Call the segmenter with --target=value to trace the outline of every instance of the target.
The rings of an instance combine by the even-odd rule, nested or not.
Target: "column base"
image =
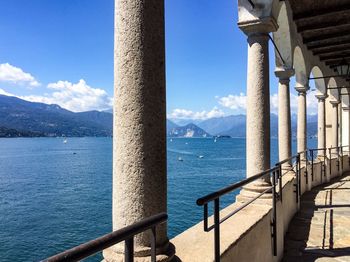
[[[239,195],[236,196],[236,201],[239,202],[247,202],[258,196],[261,193],[271,187],[271,183],[264,181],[257,181],[243,187]],[[268,201],[269,199],[269,204],[272,197],[272,191],[270,190],[264,194],[257,199],[254,203],[258,203],[262,201],[265,203],[267,199]]]
[[[125,261],[124,256],[124,249],[120,245],[116,245],[111,247],[104,250],[103,249],[103,254],[104,260],[103,258],[102,262],[123,262]],[[159,262],[169,262],[174,258],[175,254],[175,248],[173,244],[169,243],[160,248],[157,248],[157,252],[156,261]],[[150,262],[151,260],[150,251],[150,247],[138,248],[135,247],[134,257],[134,261],[137,262]]]

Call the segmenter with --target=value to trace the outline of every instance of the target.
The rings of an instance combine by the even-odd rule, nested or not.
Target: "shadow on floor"
[[[284,256],[282,261],[286,262],[297,261],[332,261],[332,257],[336,261],[350,261],[350,245],[347,247],[334,246],[334,213],[336,212],[338,218],[339,213],[350,218],[350,203],[349,172],[345,175],[313,189],[302,196],[299,212],[294,217],[291,222],[285,237],[284,250]],[[334,195],[339,196],[338,192],[348,195],[346,203],[339,203],[338,199],[334,200]],[[347,188],[349,193],[346,192]],[[342,223],[338,221],[337,223]]]

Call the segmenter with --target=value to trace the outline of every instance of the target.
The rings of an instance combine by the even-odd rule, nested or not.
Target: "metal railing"
[[[214,229],[214,244],[215,260],[216,262],[220,261],[220,224],[222,223],[267,193],[271,193],[272,197],[272,219],[271,223],[272,231],[271,236],[273,240],[273,254],[277,256],[277,211],[276,204],[278,200],[282,201],[282,179],[284,175],[291,171],[296,171],[297,183],[295,184],[296,202],[299,201],[301,189],[300,179],[301,159],[301,154],[307,152],[305,151],[297,154],[276,164],[276,166],[270,169],[227,187],[198,199],[196,203],[204,208],[204,231],[208,232]],[[271,181],[271,185],[260,192],[254,197],[224,217],[220,219],[220,197],[239,189],[255,181],[266,177],[267,175]],[[214,202],[214,224],[208,227],[208,205],[210,202]],[[277,190],[277,186],[279,186],[279,190]]]
[[[336,162],[338,173],[340,170],[340,159],[339,161],[340,153],[340,147],[330,147],[329,149],[328,147],[329,153],[329,160],[330,158],[329,165],[329,173],[332,174],[332,161],[331,161],[334,155],[335,157],[336,155]]]
[[[327,152],[327,148],[316,148],[314,149],[309,149],[310,153],[311,161],[311,178],[313,182],[314,180],[314,164],[315,158],[319,157],[318,158],[321,163],[321,171],[320,175],[321,175],[320,179],[321,183],[323,181],[323,177],[326,177],[326,166]],[[318,153],[321,151],[323,154]]]
[[[271,194],[272,202],[271,236],[273,241],[273,255],[277,256],[277,209],[276,207],[277,201],[283,201],[283,187],[282,182],[283,176],[292,171],[294,171],[296,175],[295,191],[297,204],[300,200],[301,192],[301,163],[305,161],[305,169],[306,185],[308,182],[308,176],[307,171],[309,162],[308,157],[308,153],[310,153],[311,163],[311,175],[313,181],[314,171],[314,159],[316,151],[323,151],[323,175],[326,176],[326,161],[327,157],[326,153],[328,148],[330,160],[334,154],[332,151],[336,150],[339,171],[339,158],[341,155],[343,160],[344,152],[350,152],[343,149],[348,146],[337,147],[314,149],[305,150],[289,158],[279,162],[272,168],[210,194],[198,199],[196,204],[204,207],[204,231],[208,232],[214,229],[214,249],[216,262],[220,262],[220,224],[222,223],[267,193]],[[93,255],[120,242],[125,242],[124,262],[134,262],[134,236],[147,230],[151,230],[151,262],[156,262],[156,227],[166,222],[168,217],[167,213],[161,213],[145,219],[141,221],[88,242],[43,260],[45,262],[78,261]],[[220,197],[239,189],[259,179],[264,179],[267,175],[271,181],[271,185],[260,192],[254,197],[224,217],[220,219]],[[214,201],[214,224],[208,227],[208,204]],[[331,160],[329,162],[331,175]],[[349,168],[350,166],[350,156],[349,158]]]
[[[277,177],[280,176],[276,174],[280,172],[280,168],[281,167],[277,166],[271,169],[270,169],[239,182],[231,185],[220,190],[200,198],[196,201],[197,205],[204,207],[204,231],[208,232],[214,229],[214,254],[216,262],[220,261],[220,224],[222,223],[259,198],[267,192],[272,193],[272,197],[273,217],[271,223],[272,229],[273,245],[277,248],[277,237],[276,230],[277,232],[276,215],[276,204],[278,196],[276,189],[277,185]],[[220,219],[220,197],[251,183],[259,179],[264,179],[267,175],[272,181],[272,185],[266,188],[256,196],[235,210],[224,217]],[[208,226],[208,202],[214,202],[214,225]],[[276,248],[275,248],[274,252],[276,252]]]
[[[332,150],[337,150],[337,160],[339,164],[339,151],[342,157],[344,152],[343,148],[349,146],[343,146],[341,147],[310,149],[300,152],[296,155],[277,163],[274,167],[270,169],[253,176],[209,194],[201,198],[197,199],[196,205],[203,206],[204,212],[203,214],[204,218],[204,231],[208,232],[214,229],[214,257],[216,262],[220,262],[220,224],[239,212],[267,193],[272,193],[272,209],[271,234],[273,246],[273,255],[277,256],[277,212],[276,205],[277,201],[283,201],[283,188],[282,179],[284,175],[291,171],[294,171],[296,176],[295,191],[297,204],[300,200],[301,194],[301,176],[302,162],[305,163],[305,183],[308,184],[308,167],[311,163],[311,178],[314,182],[314,171],[315,157],[320,155],[314,153],[322,150],[323,154],[321,176],[321,183],[322,181],[322,174],[326,177],[326,170],[327,148],[329,151],[330,164],[331,166]],[[220,218],[220,198],[227,194],[239,189],[259,179],[266,177],[268,175],[271,181],[271,186],[266,188],[261,192],[259,192],[256,196],[240,206],[222,218]],[[214,220],[212,225],[208,227],[208,205],[210,202],[214,202]],[[350,156],[349,158],[349,167],[350,165]]]
[[[134,236],[145,231],[150,230],[151,232],[151,261],[154,262],[156,261],[156,228],[158,225],[166,222],[168,217],[167,213],[161,213],[156,215],[152,216],[134,224],[108,234],[63,252],[56,255],[43,260],[44,262],[79,261],[83,259],[93,255],[103,250],[123,241],[125,242],[125,246],[124,259],[125,262],[134,262]]]

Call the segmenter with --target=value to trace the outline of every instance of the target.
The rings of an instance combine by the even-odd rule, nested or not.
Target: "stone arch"
[[[335,100],[339,101],[340,97],[339,96],[339,91],[336,89],[330,89],[327,91],[329,91],[328,93],[330,101],[334,101]],[[336,82],[335,78],[331,77],[328,81],[327,87],[335,87],[337,86],[337,82]]]
[[[326,86],[324,78],[314,79],[315,86],[318,92],[316,93],[321,94],[325,94],[327,93]],[[320,68],[318,66],[314,66],[311,71],[310,73],[310,77],[315,77],[315,78],[319,77],[323,77],[324,75]]]
[[[300,47],[298,46],[296,46],[293,53],[293,65],[295,72],[295,74],[296,86],[303,87],[308,85],[308,80],[306,72],[306,66],[304,56]]]
[[[292,61],[292,48],[290,32],[289,17],[289,15],[287,11],[286,3],[284,2],[280,2],[278,15],[276,16],[277,18],[277,23],[279,27],[277,31],[273,33],[273,38],[275,43],[277,47],[280,52],[285,63],[284,65],[282,61],[276,50],[275,51],[275,55],[276,67],[283,67],[290,68],[293,66]]]

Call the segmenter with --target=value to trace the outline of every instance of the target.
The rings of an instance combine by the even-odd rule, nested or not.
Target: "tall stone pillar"
[[[332,144],[331,142],[332,147],[337,147],[339,144],[339,124],[338,108],[340,101],[336,101],[331,101],[330,102],[332,105],[332,140]]]
[[[298,93],[298,110],[297,131],[297,150],[298,152],[302,152],[306,150],[307,148],[307,123],[306,98],[306,94],[309,88],[306,84],[305,86],[296,86],[295,88]],[[302,154],[301,157],[305,159],[305,154]]]
[[[349,141],[350,136],[349,132],[350,128],[350,124],[349,120],[350,116],[349,115],[350,111],[350,107],[348,106],[343,106],[341,107],[342,111],[342,122],[341,126],[342,132],[341,145],[346,147],[342,149],[345,151],[344,154],[348,155],[348,147],[350,140]]]
[[[326,126],[325,109],[325,100],[327,97],[327,95],[323,94],[319,94],[315,96],[318,100],[318,148],[326,148],[326,131],[325,124]],[[319,156],[320,155],[322,155],[325,153],[322,151],[318,151]]]
[[[268,46],[269,38],[268,33],[277,30],[277,24],[273,18],[269,18],[264,20],[259,21],[239,23],[239,27],[248,37],[248,57],[247,80],[247,109],[246,158],[247,177],[250,177],[270,168],[270,104],[269,81],[269,57]],[[247,186],[242,190],[242,194],[251,196],[266,189],[271,183],[269,175],[260,180]]]
[[[132,0],[115,0],[115,41],[114,60],[115,64],[113,147],[113,206],[112,210],[113,224],[113,231],[139,221],[150,216],[167,211],[167,181],[166,148],[166,99],[165,76],[165,44],[164,21],[164,0]],[[137,234],[134,240],[136,261],[145,261],[150,254],[150,232]],[[167,257],[166,253],[169,245],[167,234],[167,228],[165,224],[157,227],[157,250],[162,260]],[[104,251],[105,261],[123,261],[124,245],[120,244]]]
[[[278,131],[279,153],[279,160],[282,161],[292,156],[291,149],[291,122],[290,99],[290,86],[289,88],[290,77],[294,75],[294,70],[290,69],[278,68],[275,72],[275,76],[279,78],[279,89],[278,98],[279,102],[278,109]],[[284,166],[288,168],[291,164],[290,160]]]

